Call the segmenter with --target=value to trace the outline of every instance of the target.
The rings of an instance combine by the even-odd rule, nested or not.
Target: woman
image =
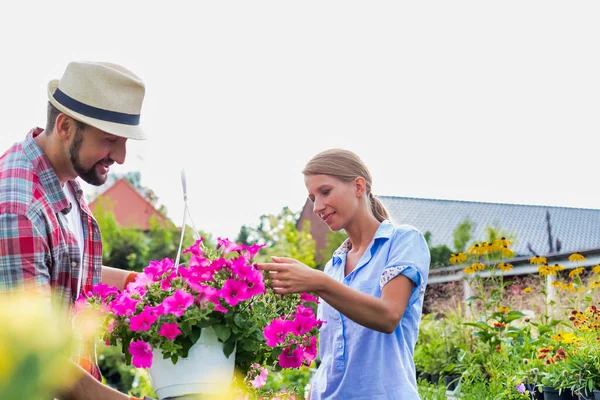
[[[273,263],[258,264],[259,268],[268,271],[275,291],[279,294],[313,292],[320,297],[318,317],[326,322],[321,327],[319,351],[321,362],[311,385],[311,400],[330,399],[418,399],[413,354],[417,336],[430,260],[429,250],[423,236],[413,227],[406,225],[397,226],[390,223],[388,214],[382,203],[371,193],[372,179],[367,167],[353,152],[338,149],[321,152],[310,160],[303,171],[310,200],[314,203],[313,210],[334,231],[344,230],[349,237],[333,255],[323,272],[308,267],[296,260],[282,257],[273,257]]]

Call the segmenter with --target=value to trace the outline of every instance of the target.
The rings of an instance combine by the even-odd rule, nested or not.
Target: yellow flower
[[[591,285],[591,288],[599,288],[600,286],[600,281],[595,281],[597,282],[593,282]]]
[[[473,246],[468,247],[468,249],[467,250],[469,254],[474,255],[478,255],[479,253],[479,244],[474,244]]]
[[[473,271],[481,271],[485,270],[485,265],[481,263],[475,263],[471,265],[473,266],[471,267],[475,270]]]
[[[555,266],[549,267],[553,269],[552,270],[556,273],[565,269],[564,266],[557,264],[553,265]]]
[[[561,287],[561,289],[569,291],[573,293],[581,290],[577,290],[573,282],[568,282],[570,283],[564,283]]]
[[[497,240],[503,246],[510,246],[512,245],[512,241],[508,239],[504,238],[506,237],[501,237],[501,239]]]
[[[599,274],[600,272],[600,264],[595,266],[592,269],[593,273]]]
[[[473,274],[475,271],[472,266],[468,266],[464,268],[463,271],[466,274]]]
[[[536,255],[536,256],[529,259],[531,265],[532,264],[538,265],[545,264],[546,264],[547,261],[545,257],[539,256]]]
[[[506,246],[503,246],[501,249],[502,254],[506,257],[510,257],[514,256],[515,252]]]
[[[529,287],[527,287],[523,289],[524,294],[525,293],[529,293],[531,292],[531,288]]]
[[[539,265],[538,269],[538,273],[543,277],[551,275],[556,275],[556,271],[553,268],[546,264],[542,264],[544,265]]]
[[[584,271],[584,269],[583,267],[579,267],[574,269],[569,273],[569,278],[573,279],[574,278],[579,275]]]
[[[582,262],[586,261],[586,258],[582,255],[578,253],[573,253],[575,254],[570,255],[568,259],[569,261],[578,262]]]
[[[550,284],[555,287],[560,288],[562,287],[563,283],[559,281],[555,281]]]
[[[510,310],[510,308],[502,306],[499,306],[498,309],[498,311],[504,313],[508,313]]]
[[[511,264],[506,264],[503,262],[502,262],[498,264],[498,268],[502,271],[505,272],[510,271],[513,267],[513,265]]]
[[[452,253],[450,258],[449,260],[451,264],[457,264],[464,263],[467,259],[467,255],[464,253],[460,253],[456,254]]]
[[[560,332],[555,335],[552,336],[552,340],[559,341],[565,344],[570,344],[583,340],[583,338],[579,338],[572,332]]]

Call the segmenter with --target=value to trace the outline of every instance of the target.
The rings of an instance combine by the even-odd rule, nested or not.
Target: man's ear
[[[364,178],[362,177],[356,177],[354,181],[355,192],[357,197],[360,197],[366,193],[366,182]]]
[[[59,113],[56,120],[54,128],[54,132],[56,133],[58,137],[65,141],[69,141],[75,134],[77,128],[75,120],[63,113]]]

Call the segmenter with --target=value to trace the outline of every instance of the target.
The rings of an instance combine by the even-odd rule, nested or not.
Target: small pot
[[[600,391],[596,390],[593,391],[594,400],[600,400]]]
[[[571,391],[566,389],[561,391],[559,395],[559,390],[548,386],[543,386],[544,400],[579,400],[581,399],[573,395]]]
[[[431,377],[431,383],[434,385],[438,385],[440,380],[440,375],[438,374],[432,374]]]
[[[448,375],[444,376],[444,383],[447,388],[447,390],[451,391],[455,390],[462,375],[458,375],[454,374],[456,375]]]

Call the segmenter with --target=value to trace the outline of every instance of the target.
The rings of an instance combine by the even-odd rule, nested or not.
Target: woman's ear
[[[355,192],[357,197],[360,197],[366,194],[366,182],[364,178],[360,177],[356,177],[354,181]]]

